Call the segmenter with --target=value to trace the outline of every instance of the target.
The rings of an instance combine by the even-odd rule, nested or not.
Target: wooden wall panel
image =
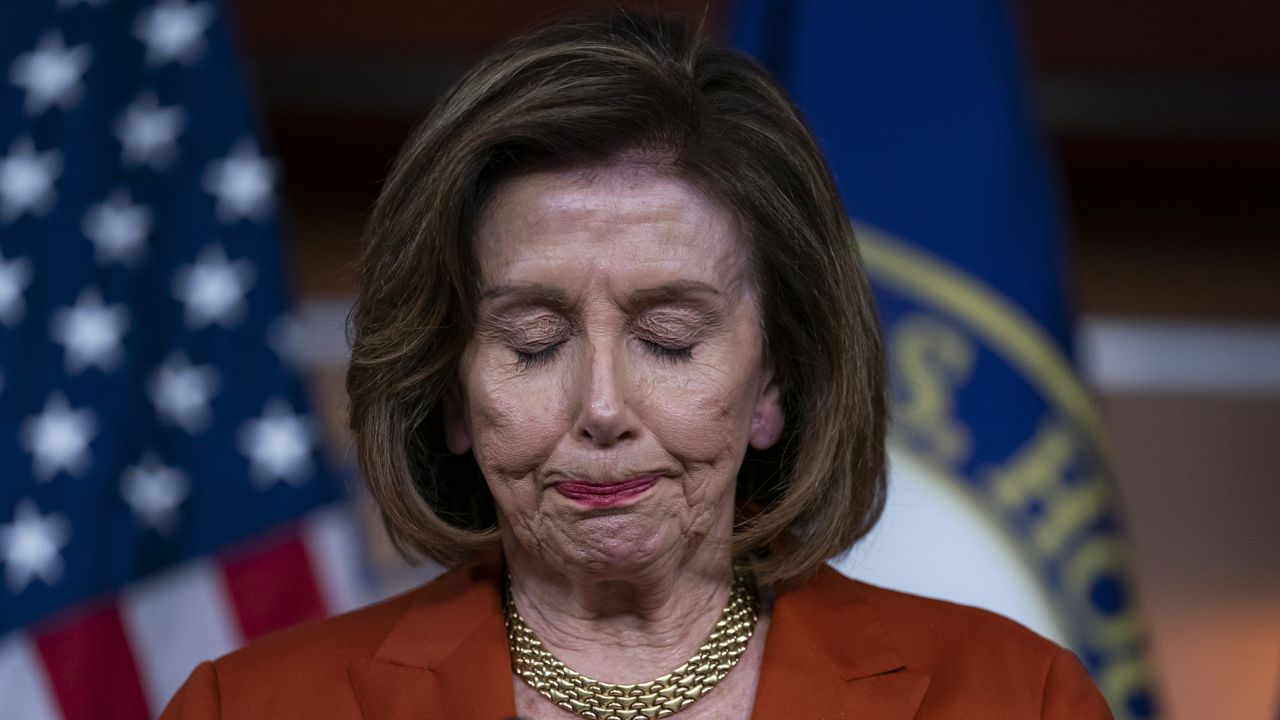
[[[1013,4],[1021,11],[1029,38],[1029,46],[1038,67],[1047,72],[1085,72],[1137,74],[1209,74],[1276,78],[1280,73],[1280,3],[1263,0],[1021,0]]]

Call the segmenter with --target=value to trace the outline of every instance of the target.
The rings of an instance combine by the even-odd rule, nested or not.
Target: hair
[[[362,472],[395,546],[408,557],[428,556],[447,565],[465,564],[496,547],[497,510],[473,455],[452,455],[445,446],[442,398],[457,379],[458,364],[474,327],[479,291],[473,239],[479,216],[501,183],[535,171],[590,169],[638,159],[694,187],[731,213],[748,253],[760,300],[766,359],[782,394],[785,430],[770,451],[748,450],[739,473],[733,545],[736,560],[764,582],[793,581],[845,551],[870,530],[882,511],[885,494],[885,369],[873,300],[832,175],[810,131],[783,90],[757,63],[739,52],[701,39],[699,26],[672,16],[616,11],[561,21],[507,42],[466,74],[413,132],[394,163],[369,220],[359,267],[359,291],[350,319],[352,355],[347,377],[350,417]]]

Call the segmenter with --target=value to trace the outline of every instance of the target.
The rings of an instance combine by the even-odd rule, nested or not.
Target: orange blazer
[[[1006,719],[1103,720],[1112,716],[1076,656],[1009,620],[985,611],[890,591],[852,580],[825,566],[811,579],[777,592],[753,712],[753,719]],[[454,570],[410,593],[352,613],[277,633],[217,660],[199,665],[162,713],[162,720],[262,719],[501,720],[515,716],[512,676],[500,600],[500,573],[494,566]]]

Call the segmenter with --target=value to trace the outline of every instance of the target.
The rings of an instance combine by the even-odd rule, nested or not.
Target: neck
[[[706,542],[685,557],[671,558],[621,574],[551,568],[504,536],[504,545],[516,608],[547,650],[575,671],[603,681],[618,683],[647,682],[672,670],[690,658],[704,642],[728,602],[733,579],[732,560],[727,543],[714,547]]]

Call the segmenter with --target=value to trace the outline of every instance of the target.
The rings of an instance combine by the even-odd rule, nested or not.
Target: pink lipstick
[[[554,489],[562,495],[584,505],[595,508],[609,507],[621,504],[645,492],[659,480],[658,476],[648,475],[630,478],[621,482],[604,484],[578,481],[568,481],[555,484]]]

